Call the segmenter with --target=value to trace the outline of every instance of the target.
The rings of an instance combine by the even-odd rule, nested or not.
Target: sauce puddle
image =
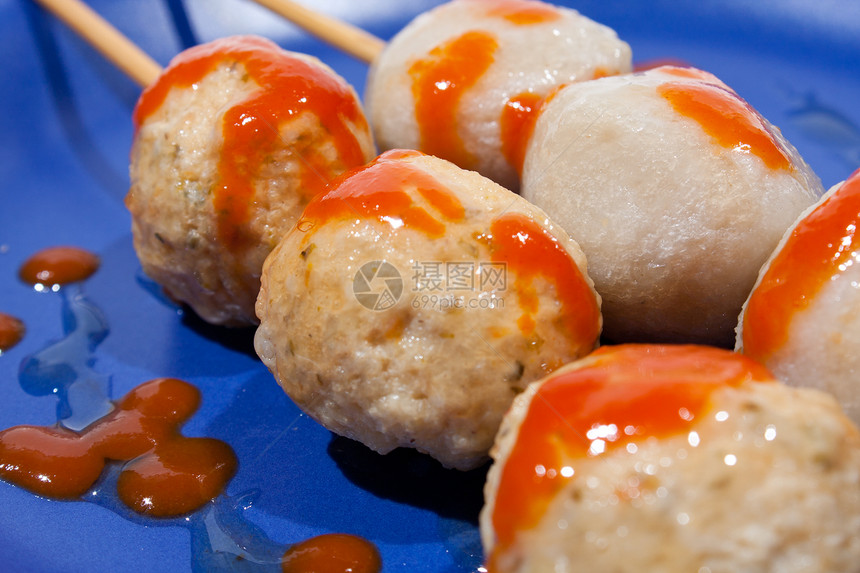
[[[193,572],[241,571],[253,572],[314,570],[374,573],[381,570],[381,559],[375,546],[364,538],[342,534],[325,534],[291,545],[277,543],[243,517],[261,492],[246,492],[232,498],[223,491],[237,469],[235,455],[228,444],[210,438],[184,437],[178,429],[196,410],[201,397],[196,387],[175,378],[158,378],[140,385],[117,402],[111,401],[112,378],[93,369],[95,350],[110,331],[101,309],[86,297],[80,283],[97,271],[100,259],[81,249],[66,246],[39,252],[22,266],[19,277],[41,292],[58,293],[62,298],[63,337],[24,359],[19,372],[20,387],[31,396],[57,396],[57,424],[53,426],[17,426],[0,432],[0,478],[48,498],[87,501],[106,508],[132,522],[147,526],[180,526],[190,531]]]

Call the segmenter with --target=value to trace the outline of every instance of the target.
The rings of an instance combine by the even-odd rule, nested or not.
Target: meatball
[[[367,122],[355,91],[329,68],[311,56],[288,52],[261,38],[244,36],[222,39],[186,50],[173,60],[156,83],[143,92],[134,113],[135,130],[130,169],[131,187],[125,202],[131,213],[134,246],[145,273],[163,287],[168,296],[187,304],[209,323],[236,326],[255,324],[254,305],[263,261],[282,235],[294,225],[307,201],[342,171],[368,162],[375,154]]]
[[[818,390],[793,388],[777,382],[758,362],[727,350],[695,345],[628,345],[604,347],[534,384],[516,399],[500,430],[485,490],[486,503],[480,518],[482,540],[493,571],[500,573],[532,571],[695,572],[860,572],[860,434],[831,396]]]
[[[524,146],[541,98],[560,85],[631,70],[631,50],[612,30],[569,9],[531,0],[453,0],[419,16],[392,39],[370,69],[365,99],[377,141],[382,149],[411,148],[449,160],[463,168],[476,170],[511,190],[517,191]]]
[[[484,463],[504,411],[529,382],[594,349],[600,334],[599,299],[587,274],[585,260],[576,244],[539,209],[480,175],[420,152],[394,150],[332,184],[331,190],[310,202],[296,227],[266,259],[257,309],[260,324],[254,341],[257,353],[296,404],[326,427],[383,454],[402,445],[427,453],[449,468],[470,469]]]
[[[739,322],[737,349],[762,362],[789,385],[812,386],[833,393],[855,423],[860,423],[860,397],[857,392],[860,373],[860,269],[855,234],[860,218],[860,171],[856,171],[848,180],[833,188],[791,228],[762,270],[757,283],[745,305]]]
[[[713,75],[692,68],[662,67],[640,73],[594,80],[564,87],[544,105],[525,155],[522,195],[549,213],[580,244],[589,259],[590,273],[603,300],[606,341],[701,343],[732,347],[738,314],[755,281],[759,269],[796,217],[824,192],[819,180],[793,147],[745,101]]]

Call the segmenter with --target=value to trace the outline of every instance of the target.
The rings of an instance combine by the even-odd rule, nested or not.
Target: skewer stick
[[[87,41],[105,57],[142,87],[148,86],[155,82],[162,72],[160,65],[89,7],[78,0],[34,0],[52,13]]]
[[[254,0],[259,4],[277,13],[315,36],[349,54],[367,63],[372,63],[385,47],[385,41],[359,28],[347,23],[311,10],[292,0]]]

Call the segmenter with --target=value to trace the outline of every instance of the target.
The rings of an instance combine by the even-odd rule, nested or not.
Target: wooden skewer
[[[385,41],[359,28],[347,23],[311,10],[292,0],[255,0],[258,4],[262,5],[284,17],[315,36],[349,54],[367,63],[372,63],[385,47]]]
[[[86,40],[110,61],[129,76],[143,88],[155,82],[162,72],[161,66],[88,6],[77,0],[34,0],[52,13]]]

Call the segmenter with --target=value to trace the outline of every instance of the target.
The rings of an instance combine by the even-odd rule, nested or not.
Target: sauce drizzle
[[[394,150],[384,153],[371,163],[348,173],[335,181],[328,192],[319,196],[308,204],[297,226],[300,230],[308,230],[317,224],[323,224],[333,219],[362,218],[371,218],[398,228],[403,227],[418,230],[433,238],[443,236],[446,229],[445,223],[430,213],[423,206],[416,205],[411,195],[403,189],[414,189],[445,219],[458,222],[464,218],[465,210],[458,198],[431,175],[419,168],[399,160],[421,153],[399,150]]]
[[[19,271],[19,277],[25,282],[32,285],[38,290],[43,290],[85,280],[91,276],[99,268],[100,260],[96,255],[82,248],[71,246],[55,246],[38,251],[24,262]]]
[[[728,88],[712,83],[667,82],[658,87],[658,93],[670,103],[677,113],[695,120],[714,141],[721,146],[742,153],[750,153],[758,157],[771,169],[791,170],[793,167],[786,153],[774,139],[762,117],[746,102]],[[695,77],[695,70],[676,68],[676,75]]]
[[[533,397],[520,427],[516,442],[503,467],[492,518],[497,537],[496,555],[512,545],[518,532],[535,526],[551,500],[569,480],[576,479],[576,460],[600,455],[605,451],[616,451],[632,441],[676,435],[685,431],[708,409],[711,393],[727,386],[736,387],[748,381],[771,381],[772,377],[767,369],[750,359],[726,350],[701,346],[628,345],[602,347],[590,355],[580,368],[565,370],[548,378]]]
[[[117,483],[118,494],[123,503],[137,512],[159,517],[175,516],[193,511],[218,495],[235,473],[237,461],[232,449],[224,442],[208,438],[185,438],[179,432],[179,427],[199,406],[200,392],[188,383],[170,378],[161,378],[142,384],[127,394],[110,414],[78,433],[61,427],[16,426],[0,432],[0,478],[42,496],[60,499],[78,498],[94,486],[109,460],[126,461]]]
[[[537,312],[539,301],[532,282],[541,275],[555,286],[557,299],[562,303],[557,321],[566,331],[576,356],[582,355],[581,348],[583,344],[593,345],[600,333],[600,311],[598,302],[592,290],[573,259],[551,234],[538,223],[519,213],[508,213],[495,220],[491,225],[492,243],[491,247],[493,262],[506,262],[508,269],[516,274],[515,290],[523,313],[518,322],[521,332],[527,336],[533,333],[535,326],[533,315]]]
[[[163,104],[171,88],[192,86],[222,63],[240,63],[259,89],[223,114],[223,144],[218,164],[219,181],[214,190],[213,203],[217,215],[218,231],[223,243],[237,249],[254,240],[244,234],[243,226],[248,220],[255,193],[252,181],[272,154],[284,145],[280,137],[280,126],[304,112],[314,113],[331,137],[339,158],[338,162],[326,161],[318,152],[308,149],[292,150],[303,157],[302,191],[309,198],[323,189],[325,184],[345,169],[362,165],[365,159],[361,146],[350,126],[366,129],[366,121],[358,103],[347,83],[319,66],[293,55],[266,39],[250,36],[235,36],[190,48],[173,59],[157,82],[144,91],[134,111],[135,130]]]
[[[543,102],[543,97],[535,93],[525,92],[509,99],[503,109],[500,119],[500,125],[502,152],[508,163],[521,175],[528,143],[533,133]]]
[[[420,148],[423,152],[446,159],[464,168],[474,167],[475,159],[465,147],[458,133],[458,107],[465,93],[476,84],[493,62],[498,43],[491,34],[481,31],[469,31],[436,47],[423,59],[416,60],[407,71],[413,80],[412,91],[415,102],[415,115],[420,134]]]
[[[846,269],[858,262],[857,228],[860,223],[860,169],[851,175],[842,186],[816,207],[794,228],[779,252],[775,255],[763,277],[750,296],[744,315],[742,333],[744,354],[764,362],[787,341],[792,317],[807,308],[821,288],[831,280],[837,280]]]
[[[491,7],[487,12],[489,16],[502,18],[513,24],[521,26],[539,24],[553,21],[561,18],[561,12],[555,7],[550,4],[534,0],[477,0],[483,2]]]

